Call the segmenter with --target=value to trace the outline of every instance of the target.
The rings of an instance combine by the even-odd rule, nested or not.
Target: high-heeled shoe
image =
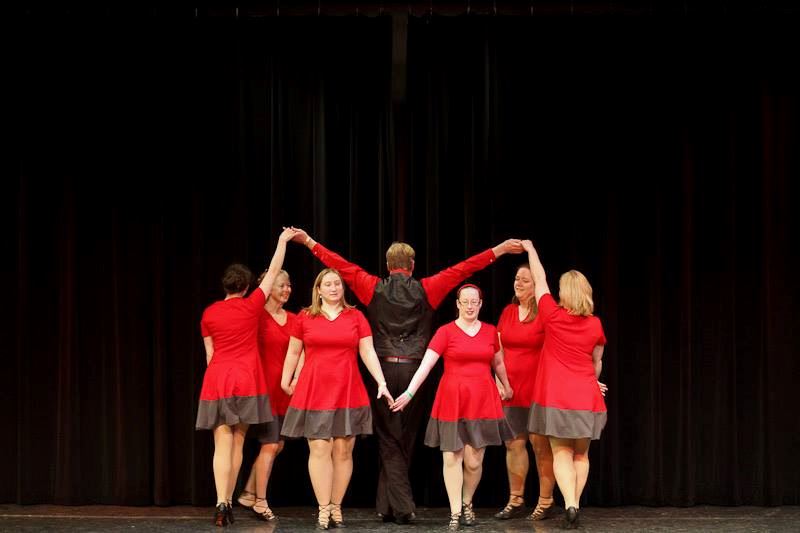
[[[318,505],[318,514],[316,526],[315,526],[317,530],[327,530],[329,529],[331,509],[330,508],[330,504],[324,505]]]
[[[462,503],[461,520],[462,525],[471,527],[475,525],[476,521],[475,512],[474,514],[472,502],[469,503]]]
[[[224,527],[228,525],[228,516],[227,503],[223,502],[217,505],[215,509],[214,520],[214,525],[218,527]]]
[[[272,512],[267,503],[265,498],[257,498],[255,504],[251,508],[251,510],[257,519],[264,521],[271,522],[277,520],[277,516]],[[261,502],[263,502],[263,511],[262,507]]]
[[[227,509],[227,515],[228,523],[232,525],[235,521],[232,508],[232,503],[233,502],[229,501],[226,503]]]
[[[330,515],[330,524],[329,524],[331,528],[347,528],[344,522],[341,508],[341,504],[331,503],[330,506],[331,510]]]
[[[523,496],[511,494],[506,506],[500,511],[494,515],[494,518],[501,520],[506,520],[518,517],[524,515],[526,512]]]
[[[566,509],[564,521],[564,529],[577,529],[578,525],[579,512],[577,508],[573,507],[570,507]]]

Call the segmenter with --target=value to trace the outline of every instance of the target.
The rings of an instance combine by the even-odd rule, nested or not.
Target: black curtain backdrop
[[[8,158],[4,158],[2,229],[11,299],[3,306],[0,402],[5,408],[4,436],[0,441],[0,503],[211,504],[213,497],[211,433],[193,431],[205,359],[198,325],[203,308],[222,295],[218,280],[226,264],[241,260],[256,270],[265,268],[281,226],[294,223],[373,272],[384,273],[384,248],[397,237],[416,247],[422,277],[515,235],[536,242],[553,288],[562,271],[575,267],[589,276],[608,339],[602,379],[609,384],[609,422],[601,440],[593,444],[587,505],[800,504],[800,417],[796,414],[800,320],[792,305],[798,298],[798,154],[800,150],[800,84],[795,80],[798,16],[673,16],[411,17],[408,22],[405,99],[394,90],[391,17],[213,18],[19,15],[5,22]],[[313,504],[304,442],[291,442],[276,464],[269,496],[273,506]],[[494,322],[512,294],[512,277],[521,257],[506,258],[473,278],[487,293],[481,318]],[[420,445],[411,478],[419,505],[446,506],[439,452]],[[377,458],[374,438],[356,444],[355,471],[345,505],[373,504]],[[307,305],[318,264],[303,247],[291,246],[286,263],[295,289],[289,309]],[[502,505],[508,495],[502,448],[488,450],[477,505]],[[452,319],[455,307],[446,303],[436,316],[439,323]],[[534,471],[528,479],[528,497],[536,497]]]

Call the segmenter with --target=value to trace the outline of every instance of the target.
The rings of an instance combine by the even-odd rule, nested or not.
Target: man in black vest
[[[407,387],[418,367],[431,337],[433,313],[449,292],[470,275],[488,266],[503,254],[523,252],[520,239],[510,239],[432,276],[417,280],[413,276],[415,252],[410,245],[400,242],[393,243],[386,252],[388,276],[382,279],[367,272],[316,242],[305,232],[300,230],[293,240],[304,244],[328,267],[337,269],[345,282],[355,295],[366,307],[366,315],[372,330],[374,346],[379,357],[389,391],[393,394],[401,394]],[[374,425],[379,444],[380,468],[376,501],[377,512],[385,520],[407,523],[413,519],[415,508],[408,472],[416,436],[426,409],[424,402],[411,402],[408,408],[399,413],[392,413],[386,403],[372,399]]]

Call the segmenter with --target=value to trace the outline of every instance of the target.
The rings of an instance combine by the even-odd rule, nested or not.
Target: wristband
[[[409,397],[409,399],[413,399],[413,394],[408,390],[407,390],[403,392],[405,393],[403,394],[407,394]]]
[[[310,243],[311,237],[309,236],[307,236],[304,242],[304,245],[308,245],[309,241]]]

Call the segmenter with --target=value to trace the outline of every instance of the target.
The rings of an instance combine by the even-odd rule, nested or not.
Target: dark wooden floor
[[[0,505],[0,531],[58,531],[101,532],[107,531],[150,532],[219,531],[211,523],[212,508],[186,507],[138,507],[92,506],[65,507],[48,505],[26,506]],[[800,507],[719,507],[697,506],[690,508],[656,508],[638,507],[586,508],[581,510],[581,531],[631,531],[644,532],[655,531],[800,532]],[[419,509],[417,521],[410,525],[383,524],[369,509],[344,509],[348,533],[367,532],[400,533],[427,531],[444,531],[447,523],[447,509]],[[274,508],[275,513],[280,517],[276,525],[258,521],[246,510],[235,507],[236,522],[225,532],[313,531],[315,508]],[[491,518],[496,509],[477,509],[478,527],[461,529],[476,532],[539,532],[560,531],[560,517],[541,522],[532,523],[523,519],[501,522]]]

